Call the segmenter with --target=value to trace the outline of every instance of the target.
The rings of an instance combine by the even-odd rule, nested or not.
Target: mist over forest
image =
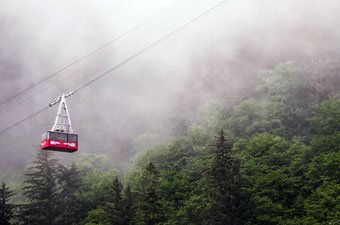
[[[178,99],[187,94],[191,95],[195,80],[206,79],[213,83],[213,77],[204,77],[208,71],[199,70],[213,70],[224,74],[230,99],[225,99],[223,103],[231,104],[246,95],[245,90],[252,86],[259,70],[269,68],[276,63],[286,60],[299,60],[321,54],[337,54],[339,33],[336,29],[340,22],[337,1],[328,1],[324,4],[316,2],[290,1],[282,5],[271,1],[247,2],[246,0],[229,3],[143,55],[126,66],[100,80],[82,93],[69,99],[70,114],[76,131],[80,134],[82,140],[81,147],[85,152],[109,153],[120,161],[120,155],[125,155],[124,160],[128,160],[131,154],[124,154],[131,149],[130,142],[144,132],[167,134],[171,131],[171,119],[176,118]],[[1,96],[5,99],[52,73],[90,51],[125,32],[139,23],[174,5],[176,1],[159,2],[155,1],[147,1],[143,4],[130,1],[125,3],[108,1],[73,3],[49,1],[42,1],[34,4],[3,0],[1,10],[1,78]],[[2,129],[46,105],[63,92],[70,92],[86,80],[104,71],[150,40],[159,37],[166,31],[171,30],[210,5],[213,2],[193,2],[187,1],[175,6],[172,11],[111,46],[86,60],[65,71],[2,107]],[[9,168],[23,165],[35,156],[40,134],[52,126],[56,109],[52,109],[31,121],[26,122],[2,135],[1,140],[3,156],[2,168]],[[69,78],[62,79],[80,68],[84,68]],[[189,112],[185,116],[190,118],[194,112]],[[41,93],[40,89],[53,86]],[[194,98],[190,104],[197,105]],[[7,107],[14,107],[12,110],[6,111]],[[29,132],[33,135],[28,137],[24,136]],[[22,135],[26,138],[17,138]]]
[[[142,53],[67,98],[73,129],[79,136],[79,150],[74,153],[53,153],[53,158],[66,168],[60,174],[72,173],[72,162],[80,171],[81,183],[89,188],[75,195],[81,196],[83,208],[79,218],[69,224],[336,224],[339,220],[339,197],[334,197],[339,190],[338,169],[339,158],[340,36],[340,2],[336,0],[317,1],[237,0],[228,1],[144,51],[143,50],[222,1],[191,0],[67,1],[39,0],[35,1],[1,0],[0,5],[0,181],[6,182],[15,192],[14,203],[29,202],[21,190],[23,180],[33,162],[51,164],[48,154],[46,160],[38,158],[41,134],[52,128],[58,106],[53,106],[29,119],[19,122],[47,105],[57,97],[75,90],[141,51]],[[237,180],[227,180],[245,191],[237,194],[231,185],[227,188],[231,198],[237,196],[249,205],[236,205],[246,213],[226,216],[224,221],[216,221],[212,211],[216,199],[204,195],[205,188],[225,184],[211,181],[217,162],[219,148],[209,156],[210,147],[221,144],[233,152],[230,157],[241,165]],[[160,176],[159,192],[164,194],[156,204],[164,211],[155,213],[155,221],[144,222],[146,213],[141,210],[146,201],[138,198],[135,203],[134,222],[117,222],[117,217],[128,218],[125,211],[113,216],[105,209],[106,197],[112,195],[103,190],[113,185],[129,187],[132,194],[143,193],[143,179],[156,179]],[[55,183],[64,181],[57,187],[63,189],[66,181],[57,176]],[[323,191],[327,192],[331,203],[321,198]],[[274,176],[281,176],[284,182],[270,180]],[[261,182],[270,192],[260,191]],[[328,204],[327,213],[320,210]],[[108,219],[96,223],[98,217]],[[229,209],[215,208],[223,213]],[[90,182],[103,184],[99,188]],[[280,168],[271,166],[273,160]],[[318,168],[324,173],[316,175]],[[280,189],[285,193],[275,195]],[[38,82],[51,75],[46,81]],[[227,218],[234,218],[227,223]],[[14,224],[21,223],[14,219]]]

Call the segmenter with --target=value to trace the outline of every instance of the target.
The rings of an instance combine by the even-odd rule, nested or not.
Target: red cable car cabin
[[[41,148],[43,150],[48,150],[64,152],[74,152],[78,150],[78,136],[77,134],[65,133],[52,131],[48,131],[42,135]]]
[[[41,150],[47,150],[63,152],[70,152],[68,153],[74,152],[78,150],[78,135],[73,133],[73,128],[72,130],[71,122],[66,103],[66,97],[71,96],[72,92],[67,95],[64,94],[49,104],[51,106],[59,102],[60,102],[55,122],[51,130],[46,132],[42,135],[41,146]]]

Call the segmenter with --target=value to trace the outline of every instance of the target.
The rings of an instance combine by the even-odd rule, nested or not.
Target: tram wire
[[[58,85],[54,83],[54,84],[51,85],[43,88],[38,92],[28,96],[28,97],[23,99],[12,106],[0,111],[0,116],[16,108],[25,102],[29,100],[33,97],[36,96],[49,89]],[[74,75],[75,75],[84,69],[92,65],[93,63],[94,62],[90,62],[90,63],[83,66],[77,70],[61,78],[61,82],[62,81],[69,78]],[[137,38],[142,35],[138,35],[123,43],[123,44],[116,48],[113,49],[116,50],[117,50],[127,44],[134,39]],[[111,53],[100,56],[99,58],[94,59],[94,61],[97,61],[105,57]],[[168,18],[166,18],[156,25],[156,27],[163,23],[163,22],[168,20],[170,17]],[[153,30],[155,27],[152,28],[147,30],[143,32],[143,35],[148,32],[151,30]]]
[[[125,64],[129,62],[153,47],[163,41],[182,30],[186,27],[192,24],[196,21],[215,10],[216,9],[226,3],[230,2],[232,0],[223,0],[218,3],[212,7],[206,10],[202,13],[192,19],[164,36],[136,53],[124,60],[110,69],[101,74],[95,78],[85,83],[72,92],[76,93],[108,74],[116,70]],[[0,131],[0,135],[5,132],[23,122],[33,117],[50,108],[51,107],[47,106],[43,108],[18,121],[11,125]]]
[[[21,90],[15,94],[0,102],[0,106],[1,106],[15,98],[30,90],[38,85],[51,78],[63,71],[69,68],[87,58],[97,52],[105,48],[115,42],[119,40],[128,35],[134,31],[147,24],[158,18],[179,5],[183,3],[188,0],[181,0],[173,5],[147,20],[137,25],[119,36],[100,46],[84,55],[70,63],[65,66],[64,66],[53,73],[47,76],[42,79],[37,81],[28,87]]]
[[[132,60],[145,52],[161,42],[167,39],[174,34],[178,33],[180,31],[184,28],[195,22],[197,20],[209,13],[223,4],[232,0],[223,0],[211,8],[205,11],[199,15],[195,17],[188,22],[180,26],[171,32],[167,34],[161,38],[144,48],[133,55],[129,57],[110,69],[101,74],[95,78],[87,82],[79,87],[72,91],[75,93],[79,91],[94,82],[98,80],[104,76],[116,70],[126,63]]]
[[[23,122],[35,116],[48,109],[49,108],[51,107],[47,106],[45,107],[22,119],[9,126],[4,129],[0,131],[0,135],[1,134],[5,132],[13,127],[14,127]]]

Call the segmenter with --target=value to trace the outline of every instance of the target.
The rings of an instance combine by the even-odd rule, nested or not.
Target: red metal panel
[[[70,142],[58,140],[54,140],[46,139],[41,141],[41,149],[44,150],[50,150],[68,152],[74,152],[78,150],[78,143],[76,142]]]

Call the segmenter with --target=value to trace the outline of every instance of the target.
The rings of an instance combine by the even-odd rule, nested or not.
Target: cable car
[[[47,150],[63,152],[76,152],[78,149],[78,135],[74,133],[71,124],[71,122],[66,103],[66,97],[71,96],[72,92],[67,95],[64,94],[49,104],[51,106],[59,102],[60,102],[56,118],[53,126],[51,130],[46,132],[42,135],[41,146],[41,150]]]

